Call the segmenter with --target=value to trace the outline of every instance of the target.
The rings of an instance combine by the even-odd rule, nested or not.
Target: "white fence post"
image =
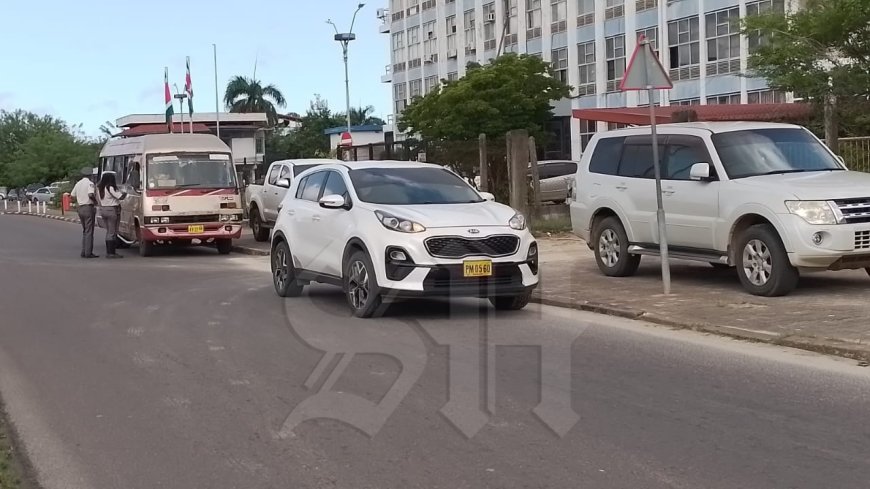
[[[20,213],[21,211],[21,203],[19,199],[17,202],[17,212]]]
[[[32,213],[32,201],[28,201],[28,213]]]

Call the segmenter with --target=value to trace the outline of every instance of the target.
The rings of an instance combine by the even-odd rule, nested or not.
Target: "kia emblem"
[[[471,234],[479,234],[480,231],[477,229],[471,228],[473,229],[468,229],[468,233]]]

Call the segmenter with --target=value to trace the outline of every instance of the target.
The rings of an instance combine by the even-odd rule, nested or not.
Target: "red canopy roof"
[[[118,135],[122,137],[130,137],[154,134],[164,134],[169,133],[168,124],[139,124],[126,129]],[[184,132],[189,134],[191,130],[190,123],[185,122],[183,125],[179,123],[173,123],[171,132],[178,133]],[[193,133],[210,133],[209,127],[201,123],[193,123]]]
[[[813,109],[807,104],[784,103],[782,104],[728,104],[656,107],[656,123],[667,123],[672,122],[671,117],[674,112],[695,111],[698,121],[791,121],[809,118]],[[573,117],[578,119],[634,125],[646,125],[650,124],[649,107],[635,107],[633,108],[609,108],[577,109],[573,110]]]

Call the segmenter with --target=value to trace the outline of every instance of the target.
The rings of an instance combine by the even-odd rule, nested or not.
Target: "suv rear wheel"
[[[741,282],[744,288],[753,295],[772,297],[786,295],[796,287],[799,279],[799,271],[790,264],[784,245],[776,232],[771,226],[764,224],[751,226],[739,235],[735,245],[737,270]]]
[[[297,297],[301,295],[304,287],[297,281],[295,268],[293,266],[292,256],[289,247],[286,242],[280,241],[273,249],[271,255],[271,267],[273,279],[273,284],[277,294],[281,297]]]
[[[637,271],[641,259],[641,255],[633,255],[628,252],[629,243],[627,235],[623,225],[617,217],[611,216],[602,220],[595,225],[593,233],[593,248],[597,264],[602,273],[608,276],[617,277],[631,276]]]

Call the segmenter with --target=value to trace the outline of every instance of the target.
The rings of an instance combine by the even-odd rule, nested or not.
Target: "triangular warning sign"
[[[620,90],[625,91],[655,89],[672,89],[673,85],[666,71],[661,64],[658,58],[652,48],[652,46],[642,35],[630,60],[620,86]]]

